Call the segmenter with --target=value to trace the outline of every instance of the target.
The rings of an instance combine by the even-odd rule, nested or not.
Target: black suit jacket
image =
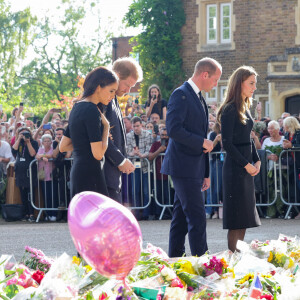
[[[106,117],[110,123],[110,131],[112,139],[109,138],[108,146],[107,150],[105,154],[105,162],[104,167],[106,182],[108,187],[113,189],[119,192],[121,188],[121,173],[118,168],[120,164],[126,157],[126,133],[121,110],[118,103],[117,99],[115,97],[106,108]]]

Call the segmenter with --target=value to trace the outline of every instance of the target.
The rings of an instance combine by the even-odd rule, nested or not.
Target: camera
[[[153,100],[157,99],[156,98],[156,95],[153,95]]]
[[[19,106],[23,106],[23,102],[20,102]]]
[[[29,139],[31,137],[30,132],[26,131],[22,132],[22,135],[27,139]]]

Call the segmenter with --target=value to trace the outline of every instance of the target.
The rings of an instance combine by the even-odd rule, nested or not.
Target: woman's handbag
[[[45,179],[45,170],[43,166],[42,168],[38,170],[38,178],[40,181],[44,181]]]
[[[2,216],[5,221],[16,221],[21,220],[24,216],[24,207],[23,205],[13,204],[3,204],[2,207]]]

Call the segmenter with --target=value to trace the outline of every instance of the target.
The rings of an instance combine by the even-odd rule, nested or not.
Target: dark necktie
[[[206,116],[206,111],[205,107],[204,100],[202,97],[202,95],[201,90],[198,94],[199,96],[200,102],[203,108],[205,114]]]

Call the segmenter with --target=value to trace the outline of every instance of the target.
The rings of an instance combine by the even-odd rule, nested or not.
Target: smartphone
[[[44,124],[43,127],[44,130],[47,130],[52,128],[52,126],[49,122],[48,124]]]
[[[156,99],[156,95],[153,95],[153,99],[155,100]]]
[[[135,100],[136,105],[137,104],[139,104],[139,99],[137,97]]]
[[[20,102],[19,106],[23,106],[23,102]]]
[[[0,111],[4,110],[3,109],[3,105],[1,103],[0,105]]]
[[[154,126],[154,133],[157,134],[159,133],[159,127],[156,123]]]
[[[59,113],[63,110],[60,108],[53,108],[52,111],[54,113]]]
[[[28,113],[28,117],[34,117],[34,113]]]

